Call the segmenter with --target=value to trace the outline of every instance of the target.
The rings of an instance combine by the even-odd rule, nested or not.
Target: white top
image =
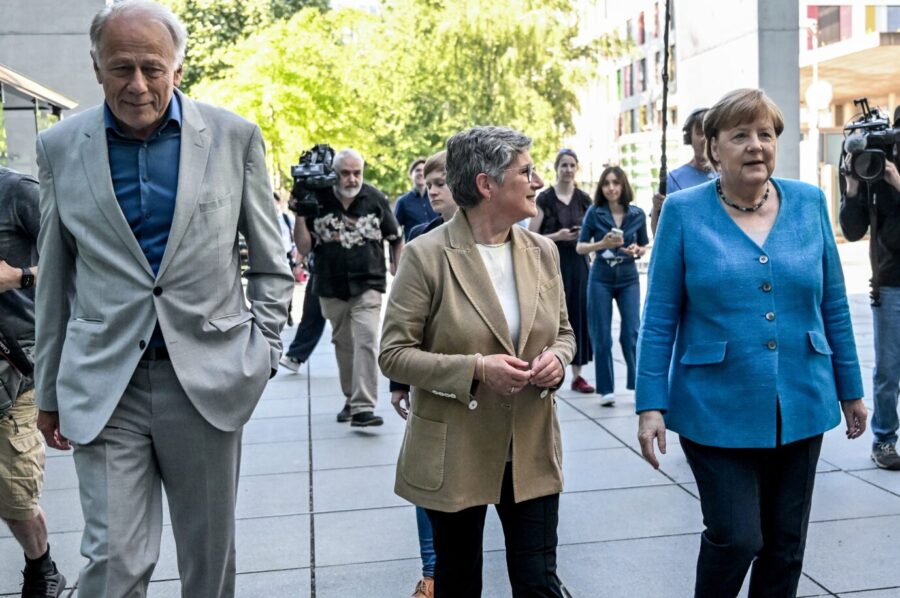
[[[507,242],[497,246],[477,244],[483,262],[492,282],[496,294],[507,322],[514,348],[518,348],[520,322],[521,318],[512,255],[512,242]]]

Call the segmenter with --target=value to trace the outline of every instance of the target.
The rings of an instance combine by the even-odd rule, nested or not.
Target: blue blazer
[[[712,182],[671,194],[664,203],[649,269],[648,288],[639,338],[636,389],[636,411],[663,410],[667,427],[696,442],[711,446],[741,448],[776,446],[777,408],[782,418],[781,442],[785,444],[822,433],[840,423],[839,400],[862,398],[863,389],[841,266],[821,190],[794,180],[771,179],[781,196],[780,212],[762,248],[749,238],[725,212]]]

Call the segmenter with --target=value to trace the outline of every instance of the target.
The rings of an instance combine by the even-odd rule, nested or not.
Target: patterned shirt
[[[359,295],[368,290],[386,291],[386,274],[384,240],[393,244],[401,240],[399,226],[383,193],[364,183],[362,189],[346,210],[330,188],[321,190],[316,193],[320,208],[319,214],[306,220],[308,228],[316,241],[316,258],[314,268],[314,291],[318,296],[346,300]]]

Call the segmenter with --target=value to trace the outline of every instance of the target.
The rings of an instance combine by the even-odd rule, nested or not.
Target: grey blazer
[[[36,296],[36,400],[42,410],[59,411],[61,433],[77,443],[88,443],[99,434],[120,400],[158,320],[178,379],[197,410],[214,426],[225,431],[235,430],[248,420],[281,354],[280,335],[294,283],[284,254],[265,163],[264,148],[259,128],[227,111],[192,101],[177,91],[181,100],[183,119],[176,206],[167,246],[157,276],[153,273],[118,204],[111,179],[102,105],[58,123],[38,136],[37,151],[41,187],[40,276]],[[239,267],[238,231],[246,238],[250,258],[245,299]]]

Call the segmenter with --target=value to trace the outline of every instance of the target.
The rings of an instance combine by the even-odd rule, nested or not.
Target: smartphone
[[[613,227],[610,231],[613,235],[620,237],[624,237],[624,233],[622,229],[617,228]]]
[[[581,226],[574,226],[569,228],[569,230],[572,232],[579,232],[581,228]]]

